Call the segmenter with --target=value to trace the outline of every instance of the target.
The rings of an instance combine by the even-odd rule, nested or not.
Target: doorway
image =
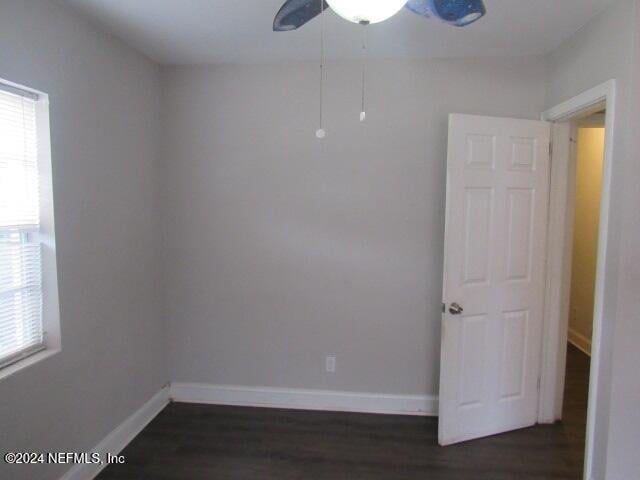
[[[604,397],[602,375],[603,355],[610,351],[603,336],[603,326],[607,320],[605,316],[605,287],[609,281],[608,242],[609,211],[613,155],[616,81],[610,80],[543,113],[543,119],[553,122],[553,142],[549,225],[545,304],[545,329],[542,357],[541,386],[538,422],[552,423],[563,419],[568,428],[573,421],[577,456],[582,450],[581,438],[584,438],[584,478],[589,480],[603,459],[598,445],[606,444],[606,433],[600,424],[599,406]],[[588,293],[583,303],[577,293],[581,287],[573,284],[574,256],[574,239],[585,236],[584,225],[576,223],[585,208],[577,200],[578,189],[585,190],[578,180],[578,141],[581,127],[605,128],[600,133],[602,167],[591,168],[600,173],[598,198],[591,197],[591,209],[598,208],[598,222],[590,217],[591,245],[586,249],[590,267],[583,260],[576,275],[582,275],[590,268],[593,272],[590,288],[582,289]],[[583,139],[587,139],[592,132],[584,132]],[[585,402],[585,389],[588,393]]]
[[[571,244],[571,277],[569,293],[568,335],[562,420],[573,460],[578,465],[583,464],[585,447],[589,384],[590,358],[591,356],[599,230],[605,142],[605,110],[571,122],[571,132],[570,141],[573,178],[570,177],[573,208],[573,236]]]
[[[599,115],[604,117],[602,160],[597,167],[600,195],[596,194],[589,209],[598,208],[599,220],[592,227],[595,237],[588,259],[592,261],[591,298],[581,309],[586,319],[591,319],[591,359],[583,363],[583,384],[589,395],[582,395],[582,412],[576,410],[582,441],[576,444],[577,455],[585,460],[584,478],[590,479],[603,451],[596,446],[606,441],[606,431],[600,427],[598,409],[605,392],[600,360],[603,352],[609,352],[602,335],[605,313],[604,293],[609,273],[607,249],[614,130],[615,80],[609,81],[545,112],[542,121],[454,114],[450,115],[448,148],[439,419],[439,443],[444,446],[563,419],[566,379],[570,312],[577,183],[577,136],[580,123],[586,128]]]

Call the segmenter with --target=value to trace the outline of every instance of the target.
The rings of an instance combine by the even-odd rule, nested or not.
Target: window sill
[[[33,365],[45,360],[61,352],[61,348],[47,348],[27,357],[0,369],[0,382],[1,382],[14,374]]]

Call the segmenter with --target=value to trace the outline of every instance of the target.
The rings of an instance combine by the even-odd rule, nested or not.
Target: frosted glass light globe
[[[377,23],[385,20],[395,15],[407,2],[407,0],[327,0],[328,3],[335,12],[346,20],[356,23]]]

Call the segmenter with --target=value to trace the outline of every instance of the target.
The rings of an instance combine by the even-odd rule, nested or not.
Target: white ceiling
[[[297,31],[277,33],[271,31],[273,18],[284,0],[56,0],[73,7],[96,20],[130,45],[162,64],[267,63],[317,59],[319,46],[318,36],[320,23],[318,18]],[[488,15],[472,26],[459,29],[403,11],[388,21],[369,27],[370,56],[381,58],[414,58],[533,55],[547,53],[616,0],[486,0]],[[344,21],[329,11],[326,15],[327,55],[334,59],[349,59],[360,55],[361,27]]]

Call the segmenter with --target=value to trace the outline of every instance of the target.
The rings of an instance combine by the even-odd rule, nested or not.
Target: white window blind
[[[36,98],[32,95],[11,87],[5,89],[0,83],[0,367],[12,362],[43,348],[41,262],[41,247],[37,240],[40,220],[39,215],[39,192],[36,121]]]

